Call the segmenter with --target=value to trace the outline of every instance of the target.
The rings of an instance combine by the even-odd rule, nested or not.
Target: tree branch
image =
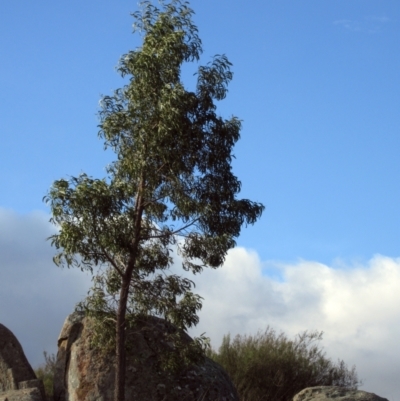
[[[177,230],[170,232],[167,234],[159,235],[149,236],[145,239],[149,239],[162,238],[168,236],[177,234],[183,230],[195,224],[199,219],[200,218],[197,218],[188,224],[182,227]],[[162,230],[157,230],[160,231]]]
[[[161,196],[161,197],[150,200],[144,203],[143,204],[143,208],[145,208],[150,204],[157,202],[157,201],[162,199],[166,197],[167,196]]]
[[[103,249],[102,249],[104,254],[106,257],[108,261],[117,271],[122,278],[124,274],[119,267],[112,257]]]

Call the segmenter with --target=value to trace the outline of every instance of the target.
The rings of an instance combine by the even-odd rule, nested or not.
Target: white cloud
[[[340,19],[342,20],[337,20],[332,23],[335,25],[339,25],[346,29],[353,31],[358,31],[361,29],[360,26],[360,22],[352,20],[346,19]]]
[[[381,23],[385,23],[390,21],[391,20],[387,17],[385,16],[368,16],[363,18],[368,21],[373,21]]]
[[[300,261],[296,263],[262,263],[256,252],[237,247],[228,253],[224,267],[215,270],[207,269],[197,276],[189,275],[196,283],[195,291],[204,297],[199,326],[190,331],[193,336],[205,332],[211,338],[213,346],[218,348],[225,333],[253,335],[269,326],[292,337],[305,330],[325,331],[322,345],[328,356],[334,360],[343,359],[349,366],[356,365],[360,378],[364,380],[363,389],[395,401],[399,400],[400,388],[396,375],[400,369],[400,352],[397,345],[400,331],[400,260],[377,255],[366,265],[347,265],[336,263],[331,266],[311,261]],[[58,268],[51,262],[54,251],[44,239],[53,233],[46,214],[37,213],[21,216],[0,208],[0,321],[13,331],[23,346],[29,360],[35,366],[42,361],[42,351],[55,352],[57,337],[65,318],[85,295],[90,283],[90,277],[76,269],[64,270]],[[174,272],[183,273],[175,267]]]
[[[382,26],[391,20],[385,16],[366,16],[359,20],[345,19],[335,20],[332,24],[340,26],[343,28],[350,31],[357,32],[375,33],[379,32]]]
[[[283,280],[278,281],[268,275],[270,269],[262,264],[255,252],[238,248],[230,251],[224,267],[216,271],[206,271],[196,280],[198,293],[204,297],[203,308],[200,315],[200,323],[192,333],[198,335],[205,330],[210,337],[215,347],[219,346],[224,334],[246,334],[254,335],[259,330],[264,331],[268,325],[293,337],[300,332],[316,330],[325,332],[322,344],[331,360],[343,359],[350,367],[355,364],[360,377],[364,382],[363,390],[374,392],[393,401],[400,392],[400,388],[394,374],[400,370],[400,353],[397,346],[400,330],[400,259],[393,259],[377,255],[365,266],[329,266],[309,261],[301,261],[297,263],[274,265],[281,270]]]

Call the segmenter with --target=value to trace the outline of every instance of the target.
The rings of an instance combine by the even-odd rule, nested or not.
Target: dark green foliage
[[[115,342],[116,332],[115,328],[116,320],[116,310],[118,301],[115,292],[112,288],[116,275],[114,270],[109,268],[102,273],[93,277],[94,284],[85,300],[77,305],[77,311],[85,311],[88,316],[96,318],[92,320],[93,328],[93,332],[90,341],[91,345],[96,347],[106,354],[115,350]],[[181,341],[180,332],[175,333],[163,333],[164,338],[164,342],[170,342],[174,344],[174,351],[159,356],[161,369],[173,372],[178,372],[190,363],[195,363],[201,360],[205,351],[209,348],[209,339],[202,334],[200,337],[194,338],[194,342],[189,344]],[[168,301],[168,296],[172,297],[174,293],[172,290],[163,297],[158,293],[154,294],[157,284],[161,281],[156,279],[152,281],[150,280],[140,284],[147,287],[146,300],[143,293],[141,303],[133,301],[134,294],[130,299],[125,318],[126,318],[126,328],[134,328],[137,321],[146,316],[146,306],[155,311],[158,305]],[[184,311],[185,301],[179,303],[180,309],[176,308],[175,313],[183,313],[182,319],[185,319]],[[167,283],[174,279],[174,276],[170,276],[165,278]],[[127,342],[125,347],[129,353],[131,343]],[[193,295],[188,291],[184,296],[188,298]],[[189,301],[194,303],[199,301],[189,299]]]
[[[176,275],[169,275],[164,272],[173,264],[173,248],[181,256],[183,270],[199,273],[205,267],[217,268],[222,265],[228,250],[234,246],[243,224],[253,224],[262,215],[263,205],[246,199],[238,199],[241,183],[232,171],[233,147],[240,137],[241,121],[235,117],[225,120],[217,115],[215,102],[225,98],[228,84],[232,78],[231,65],[225,55],[215,56],[210,63],[197,69],[197,86],[194,92],[186,90],[180,79],[182,63],[199,60],[202,49],[197,29],[191,19],[193,12],[185,1],[173,0],[169,3],[162,1],[160,10],[148,1],[142,3],[143,11],[132,14],[135,20],[134,30],[143,33],[143,46],[122,56],[118,68],[121,76],[129,78],[129,82],[109,96],[104,96],[101,102],[99,133],[106,147],[115,150],[116,160],[107,168],[108,178],[96,179],[83,174],[68,180],[62,179],[55,181],[45,199],[51,208],[52,222],[61,229],[51,239],[58,252],[54,259],[56,265],[73,266],[92,271],[95,266],[108,265],[106,289],[102,291],[100,278],[83,308],[94,316],[115,320],[118,401],[123,401],[125,331],[127,326],[125,315],[129,308],[132,314],[162,316],[184,330],[198,323],[197,311],[201,308],[201,297],[191,292],[193,282]]]
[[[46,351],[43,352],[44,356],[45,362],[36,369],[34,371],[37,378],[43,381],[45,392],[46,397],[46,401],[53,401],[53,386],[55,370],[56,358],[55,354],[48,355]]]
[[[200,308],[200,298],[190,292],[193,282],[178,276],[154,275],[156,271],[167,270],[173,262],[171,250],[175,248],[181,257],[183,269],[198,273],[205,267],[221,267],[228,250],[233,247],[243,224],[253,224],[260,217],[264,206],[246,199],[236,199],[242,185],[231,170],[232,150],[240,135],[240,122],[236,117],[226,120],[216,115],[214,101],[224,99],[232,75],[229,62],[225,56],[216,56],[209,65],[198,67],[196,92],[186,91],[180,79],[181,63],[199,59],[202,50],[197,31],[191,20],[192,10],[179,0],[174,0],[160,10],[145,1],[143,12],[134,14],[136,28],[144,34],[143,46],[122,56],[118,69],[122,76],[130,76],[129,84],[102,99],[99,136],[116,152],[117,160],[108,167],[108,178],[95,179],[84,174],[67,180],[61,179],[54,182],[45,200],[50,205],[53,223],[60,227],[59,232],[51,237],[52,243],[59,251],[54,260],[57,265],[74,266],[92,271],[94,266],[108,265],[113,271],[111,294],[118,295],[124,278],[129,279],[130,302],[141,312],[164,316],[180,328],[187,328],[197,323],[196,311]]]
[[[294,341],[288,339],[284,334],[276,335],[275,331],[268,327],[263,335],[259,333],[255,336],[236,336],[232,342],[229,335],[224,336],[222,344],[218,352],[212,350],[208,351],[208,356],[224,367],[238,391],[241,401],[291,401],[294,395],[307,387],[323,385],[330,385],[346,387],[356,389],[360,383],[354,366],[350,371],[342,360],[335,364],[327,358],[314,342],[322,339],[322,333],[314,332],[310,333],[306,332],[297,336]]]

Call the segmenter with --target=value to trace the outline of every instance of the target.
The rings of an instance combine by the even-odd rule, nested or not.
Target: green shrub
[[[358,379],[354,366],[350,371],[344,362],[339,360],[337,364],[326,358],[324,353],[313,343],[322,339],[322,333],[314,332],[310,333],[306,332],[297,336],[294,341],[289,340],[284,334],[276,335],[275,331],[268,327],[264,334],[257,333],[256,337],[239,335],[231,342],[230,335],[224,336],[222,344],[217,353],[213,350],[208,351],[208,356],[224,367],[238,391],[241,401],[287,401],[292,400],[293,396],[306,387],[322,385],[331,385],[347,387],[354,389],[361,383]]]
[[[44,352],[45,363],[41,365],[36,369],[34,371],[38,379],[40,379],[43,381],[46,397],[46,401],[53,401],[53,389],[54,377],[56,361],[56,357],[54,354],[48,355],[46,351]]]

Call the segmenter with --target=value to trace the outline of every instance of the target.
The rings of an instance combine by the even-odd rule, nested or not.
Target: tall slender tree
[[[134,13],[134,30],[143,33],[143,46],[122,56],[117,69],[123,77],[129,77],[129,82],[110,96],[103,97],[101,102],[99,135],[118,157],[108,168],[108,178],[95,179],[83,174],[68,180],[61,179],[54,182],[44,200],[50,205],[52,216],[51,221],[59,227],[58,233],[50,237],[58,252],[54,259],[57,265],[75,266],[93,271],[94,266],[108,264],[114,294],[117,293],[116,327],[115,333],[116,367],[115,401],[124,401],[125,371],[126,312],[129,302],[136,307],[135,314],[154,313],[165,317],[184,330],[198,322],[197,311],[201,306],[200,297],[190,292],[193,282],[175,275],[155,274],[170,267],[173,261],[171,248],[175,247],[182,260],[183,270],[199,273],[205,267],[217,268],[222,265],[228,250],[233,247],[243,224],[253,224],[262,214],[263,204],[236,198],[242,185],[231,169],[232,150],[240,135],[241,122],[236,116],[226,120],[217,116],[214,102],[225,98],[228,84],[232,77],[231,64],[224,55],[216,55],[208,65],[198,67],[196,90],[190,91],[185,89],[180,76],[183,63],[198,61],[202,50],[197,28],[192,21],[193,12],[186,1],[173,0],[168,3],[163,0],[159,9],[149,1],[142,2],[142,11]]]

